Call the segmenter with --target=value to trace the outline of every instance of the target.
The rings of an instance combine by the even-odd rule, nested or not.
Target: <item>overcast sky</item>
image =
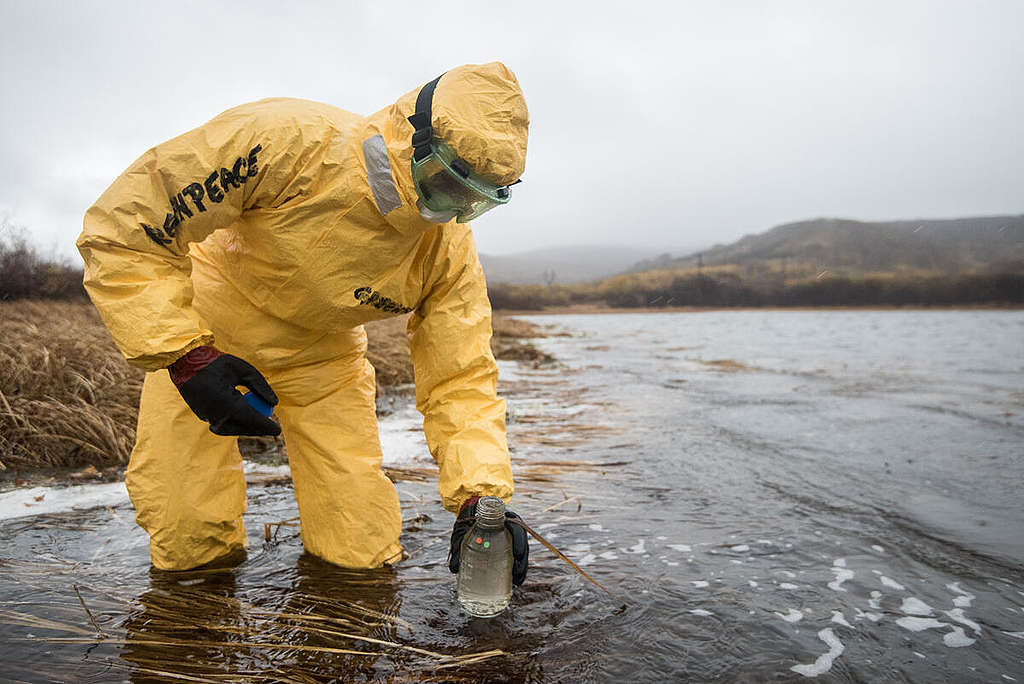
[[[63,2],[0,0],[0,216],[30,229],[38,246],[72,256],[83,213],[115,176],[146,148],[196,126],[235,104],[271,96],[304,97],[367,115],[454,65],[502,60],[519,76],[532,117],[527,170],[509,205],[492,211],[473,225],[481,252],[498,254],[566,244],[613,244],[681,252],[735,239],[789,221],[822,216],[879,219],[1024,213],[1024,3],[1018,0],[802,2],[419,2]]]

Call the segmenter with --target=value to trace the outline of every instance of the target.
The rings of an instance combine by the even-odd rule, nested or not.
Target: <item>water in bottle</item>
[[[505,508],[503,501],[496,497],[481,497],[477,503],[475,522],[462,540],[459,570],[457,578],[457,592],[459,604],[468,613],[477,617],[492,617],[501,613],[508,606],[512,588],[512,567],[513,563],[511,538],[504,526]]]

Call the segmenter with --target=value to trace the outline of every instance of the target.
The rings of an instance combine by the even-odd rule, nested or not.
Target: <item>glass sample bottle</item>
[[[493,617],[505,610],[509,603],[512,587],[512,567],[513,563],[511,538],[504,526],[505,516],[505,506],[502,500],[496,497],[481,497],[477,503],[475,522],[462,540],[459,570],[457,577],[457,592],[459,605],[468,613],[477,617]]]

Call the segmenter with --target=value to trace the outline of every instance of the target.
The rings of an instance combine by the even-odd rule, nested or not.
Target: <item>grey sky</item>
[[[487,3],[451,2],[60,2],[0,0],[0,146],[0,213],[33,232],[37,244],[71,256],[83,213],[115,176],[148,147],[200,124],[227,107],[268,96],[306,97],[367,115],[455,64],[502,60],[519,76],[532,117],[527,172],[510,205],[493,211],[474,225],[481,252],[505,253],[564,244],[624,244],[678,251],[724,242],[789,221],[825,215],[869,219],[957,216],[1024,212],[1024,1],[763,2]]]

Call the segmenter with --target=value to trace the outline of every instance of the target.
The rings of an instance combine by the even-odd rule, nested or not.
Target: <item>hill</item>
[[[615,246],[574,246],[568,247],[541,249],[508,255],[495,255],[481,254],[480,258],[489,284],[547,284],[552,283],[568,284],[592,281],[627,270],[638,261],[653,256],[657,251]]]
[[[841,275],[861,275],[867,273],[921,271],[936,273],[986,273],[1024,271],[1024,215],[936,220],[873,222],[823,218],[782,225],[760,234],[749,235],[729,245],[717,245],[705,251],[678,258],[663,258],[638,262],[629,270],[633,273],[654,270],[688,270],[701,266],[762,264],[776,270],[802,266]]]
[[[1020,306],[1024,301],[1024,215],[940,220],[895,221],[871,223],[840,219],[818,219],[779,226],[766,232],[677,259],[667,255],[638,262],[629,271],[584,284],[524,285],[500,285],[488,289],[494,308],[527,310],[569,306],[652,307],[819,306]]]

